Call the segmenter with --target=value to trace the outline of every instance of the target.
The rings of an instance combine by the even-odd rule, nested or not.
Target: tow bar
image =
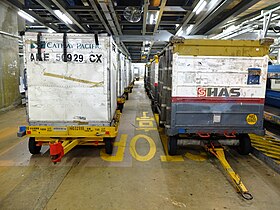
[[[253,197],[249,192],[242,182],[241,179],[238,174],[235,173],[225,158],[224,149],[222,146],[217,147],[216,148],[212,142],[211,141],[210,145],[205,145],[205,149],[212,154],[219,160],[223,167],[226,171],[232,180],[235,185],[237,190],[241,195],[244,199],[248,200],[252,200],[253,198]]]

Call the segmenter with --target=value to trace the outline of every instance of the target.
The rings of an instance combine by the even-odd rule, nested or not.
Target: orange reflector
[[[27,130],[29,131],[26,131],[27,134],[31,134],[31,131]]]
[[[106,135],[110,135],[110,132],[108,131],[105,132]]]

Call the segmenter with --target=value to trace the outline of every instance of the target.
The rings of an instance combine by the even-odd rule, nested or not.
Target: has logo
[[[200,97],[239,97],[240,95],[240,88],[225,88],[227,87],[221,88],[215,88],[211,87],[207,88],[202,87],[198,87],[197,90],[197,96]]]

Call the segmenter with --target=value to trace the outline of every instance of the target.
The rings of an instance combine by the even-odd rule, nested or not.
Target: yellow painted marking
[[[269,135],[265,135],[264,137],[252,134],[250,135],[253,147],[257,148],[256,149],[264,154],[269,157],[274,159],[275,163],[276,162],[280,160],[280,140],[273,136]]]
[[[165,154],[167,154],[167,155],[165,155],[160,156],[162,162],[180,162],[184,161],[184,159],[182,155],[170,156],[169,154],[168,156],[167,136],[165,135],[164,134],[164,130],[163,128],[159,128],[158,130],[159,132],[160,138],[162,142],[164,148]],[[154,116],[157,124],[159,124],[159,116],[160,115],[156,114]]]
[[[163,129],[161,128],[160,127],[159,132],[160,136],[164,149],[166,155],[163,155],[160,157],[162,162],[180,162],[184,161],[184,159],[182,155],[178,155],[172,156],[168,155],[168,153],[167,138],[168,137],[163,134]]]
[[[152,121],[140,121],[139,123],[139,127],[153,127],[154,126]]]
[[[14,136],[16,139],[17,135],[16,137],[17,133],[17,128],[13,127],[7,127],[9,128],[5,128],[0,131],[0,140],[6,138],[10,136]]]
[[[153,139],[148,136],[140,134],[135,136],[131,139],[130,146],[130,152],[131,154],[136,160],[141,161],[147,161],[151,160],[154,156],[156,152],[156,146],[153,140]],[[150,149],[147,155],[143,156],[139,155],[136,150],[136,144],[139,139],[144,139],[149,143],[150,147]]]
[[[139,118],[138,116],[136,119],[138,121],[145,120],[149,120],[154,121],[154,118],[152,117],[147,117],[147,113],[149,112],[143,112],[143,116]]]
[[[147,116],[148,112],[143,112],[143,118],[149,118]]]
[[[105,153],[105,149],[101,150],[100,153],[101,158],[106,161],[113,162],[121,162],[123,161],[126,144],[128,134],[122,134],[120,138],[120,141],[116,142],[114,142],[114,147],[113,152],[117,146],[117,150],[116,155],[110,155]]]
[[[204,151],[203,153],[201,150],[199,154],[193,154],[189,152],[186,153],[185,156],[186,157],[191,160],[201,162],[207,160],[207,155]]]
[[[157,130],[157,128],[137,128],[134,130],[143,130],[147,132],[151,130]]]
[[[61,75],[50,73],[45,72],[44,75],[45,76],[47,76],[57,78],[63,79],[76,82],[88,84],[92,84],[92,87],[95,87],[102,86],[104,82],[93,82],[88,80],[84,80],[76,78],[69,77]]]

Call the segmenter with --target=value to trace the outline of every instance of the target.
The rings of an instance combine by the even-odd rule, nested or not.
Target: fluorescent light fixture
[[[238,26],[232,25],[230,26],[224,30],[223,31],[224,33],[228,33],[233,31],[239,28]]]
[[[182,26],[178,31],[178,34],[180,37],[183,33]]]
[[[149,24],[153,24],[154,20],[154,14],[151,14],[150,16],[150,20]]]
[[[200,0],[199,2],[194,9],[193,12],[197,13],[195,14],[197,15],[202,11],[207,4],[208,3],[204,0]]]
[[[180,24],[175,24],[176,28],[179,27]]]
[[[209,3],[208,7],[208,11],[212,9],[216,4],[218,1],[219,0],[211,0]]]
[[[54,29],[48,28],[48,31],[46,32],[51,33],[55,33],[57,31],[52,30]]]
[[[73,22],[64,14],[59,10],[54,10],[54,12],[58,17],[60,19],[65,23],[68,24],[73,24]]]
[[[34,23],[35,18],[34,18],[28,14],[21,10],[19,12],[18,10],[18,15],[19,15],[23,18],[29,21],[30,22]]]
[[[204,9],[207,4],[207,3],[208,2],[204,1],[203,2],[199,8],[197,9],[196,14],[197,15]]]
[[[155,17],[155,23],[154,23],[155,25],[158,19],[159,13],[159,12],[160,11],[157,11]]]
[[[189,25],[187,29],[186,30],[186,35],[189,35],[194,26],[195,25]]]

